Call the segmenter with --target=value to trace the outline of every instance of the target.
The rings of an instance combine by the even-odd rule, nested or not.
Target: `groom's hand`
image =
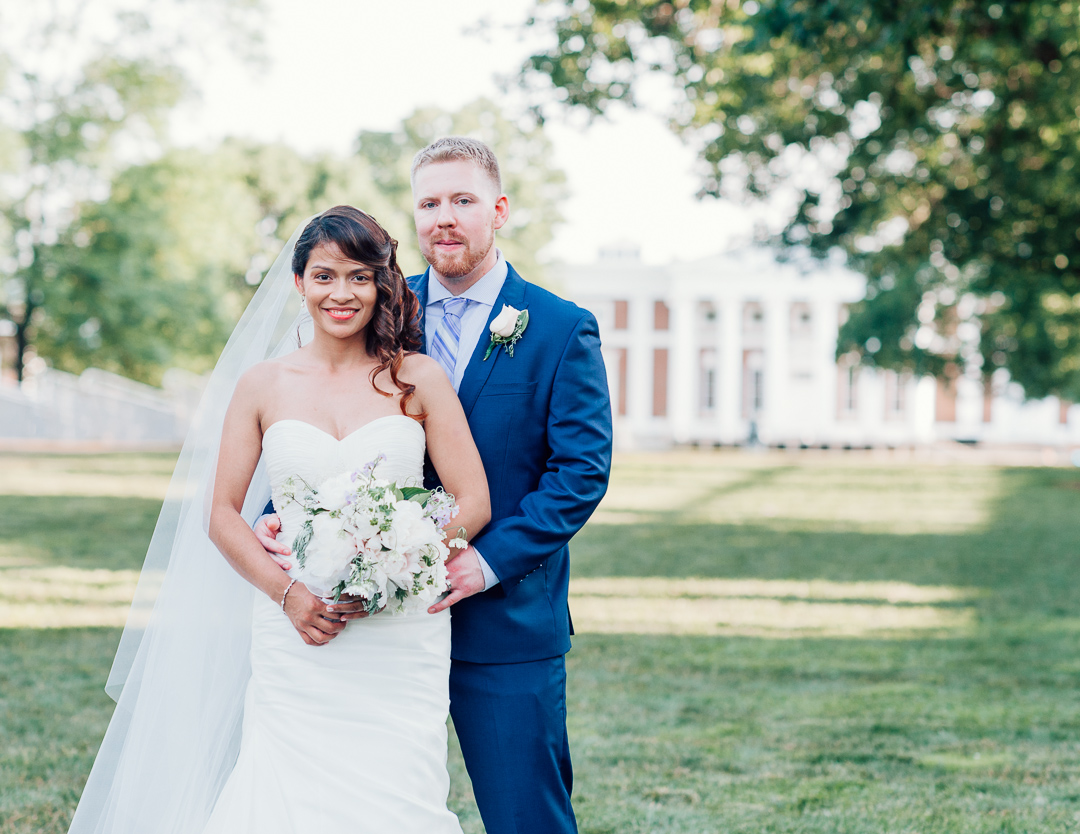
[[[428,609],[429,613],[434,614],[446,609],[459,601],[484,590],[485,586],[485,577],[475,550],[470,546],[447,562],[450,592],[445,598]]]
[[[267,553],[282,569],[287,570],[291,569],[291,562],[280,557],[291,555],[291,549],[282,543],[276,540],[276,535],[280,532],[281,526],[279,518],[275,513],[261,516],[253,528],[254,534]]]

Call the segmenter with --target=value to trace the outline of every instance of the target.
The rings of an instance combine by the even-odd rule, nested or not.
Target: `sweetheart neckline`
[[[275,427],[284,423],[294,423],[306,426],[333,440],[338,443],[342,443],[375,423],[385,420],[398,418],[405,419],[419,427],[423,431],[422,426],[413,418],[403,414],[385,415],[373,419],[347,434],[343,438],[338,438],[333,434],[309,422],[294,418],[284,418],[276,421],[266,428],[263,433],[264,437]]]

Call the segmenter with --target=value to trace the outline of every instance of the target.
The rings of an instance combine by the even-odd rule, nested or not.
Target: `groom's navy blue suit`
[[[565,725],[565,656],[572,632],[568,606],[569,540],[586,522],[607,489],[611,453],[611,417],[609,396],[596,321],[592,314],[526,281],[511,267],[487,323],[506,305],[529,311],[529,322],[511,357],[503,346],[483,360],[489,341],[486,327],[462,378],[458,393],[489,480],[492,515],[490,523],[471,540],[500,580],[499,584],[452,606],[451,713],[488,834],[558,834],[577,831],[570,800],[572,777]],[[431,270],[408,280],[425,310]]]

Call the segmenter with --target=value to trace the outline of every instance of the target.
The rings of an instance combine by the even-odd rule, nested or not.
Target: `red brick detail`
[[[667,416],[668,386],[668,349],[664,348],[654,349],[653,356],[653,415],[659,417]]]

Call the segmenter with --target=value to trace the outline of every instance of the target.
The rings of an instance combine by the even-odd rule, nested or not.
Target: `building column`
[[[858,424],[860,429],[858,441],[874,445],[882,444],[887,439],[885,422],[886,388],[884,372],[873,368],[862,368],[859,377],[859,409]]]
[[[743,443],[746,439],[746,428],[742,425],[741,414],[743,379],[743,350],[742,327],[743,300],[737,296],[717,297],[713,300],[719,310],[719,324],[720,330],[717,363],[718,372],[717,389],[717,420],[721,442],[728,443]]]
[[[695,425],[698,421],[700,394],[699,390],[700,368],[697,320],[694,301],[690,298],[674,297],[671,301],[671,316],[669,326],[669,342],[670,348],[668,413],[671,424],[673,440],[677,443],[686,443],[698,439]]]
[[[652,400],[653,396],[653,351],[655,344],[655,335],[652,330],[653,316],[652,298],[634,295],[630,300],[628,322],[628,390],[627,394],[628,418],[633,436],[634,446],[646,445],[653,432]]]
[[[818,394],[814,409],[806,414],[816,443],[831,443],[837,440],[836,424],[838,404],[836,351],[839,323],[840,302],[833,298],[827,297],[813,303],[812,312],[813,341],[815,354],[813,368],[814,386]]]
[[[790,301],[786,298],[776,298],[765,301],[766,333],[764,395],[762,424],[759,428],[765,443],[790,442],[794,439],[790,430],[790,416],[788,410],[788,393],[790,386]]]

